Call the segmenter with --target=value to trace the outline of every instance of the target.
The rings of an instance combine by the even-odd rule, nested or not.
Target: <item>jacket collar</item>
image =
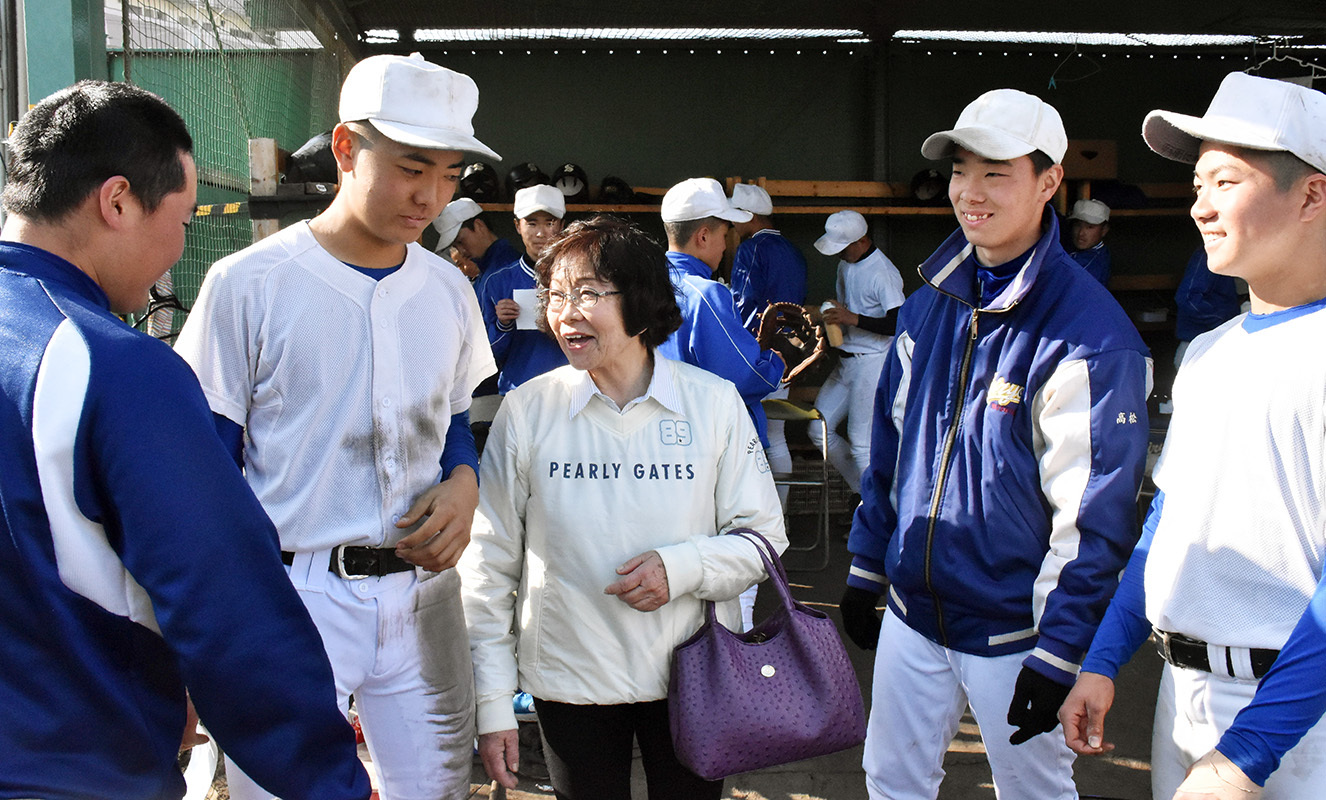
[[[680,401],[674,377],[666,359],[655,351],[653,355],[654,363],[650,382],[644,395],[628,402],[625,408],[617,410],[622,413],[638,403],[651,398],[673,413],[681,413],[682,405]],[[569,417],[573,418],[582,412],[588,404],[596,395],[602,397],[610,407],[615,407],[615,403],[602,394],[587,371],[576,370],[567,380],[570,387]]]
[[[918,268],[921,278],[933,288],[974,308],[994,312],[1007,311],[1023,299],[1034,284],[1047,258],[1062,247],[1059,243],[1059,225],[1055,214],[1047,205],[1043,213],[1042,222],[1043,232],[1016,276],[1000,294],[984,307],[980,306],[980,291],[975,272],[977,266],[974,253],[974,245],[967,241],[960,227]]]
[[[666,254],[672,269],[687,274],[712,280],[713,270],[706,264],[694,256],[684,253],[670,250]]]
[[[0,269],[31,275],[40,280],[53,280],[65,285],[97,305],[109,310],[109,300],[104,290],[89,275],[72,263],[44,249],[14,241],[2,241],[0,245]]]

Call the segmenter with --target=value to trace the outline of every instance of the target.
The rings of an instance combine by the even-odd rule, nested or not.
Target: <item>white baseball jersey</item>
[[[472,390],[495,369],[478,306],[468,281],[451,265],[415,243],[408,246],[406,259],[398,271],[377,282],[340,262],[318,244],[303,221],[222,260],[210,270],[175,348],[196,371],[211,408],[246,428],[245,470],[250,484],[277,527],[284,551],[312,551],[343,544],[389,546],[410,533],[393,525],[417,497],[440,479],[439,461],[451,415],[468,409]]]
[[[836,285],[837,299],[853,313],[869,317],[884,317],[889,310],[901,306],[905,298],[902,279],[896,266],[876,247],[857,263],[839,261]],[[855,326],[844,326],[844,339],[841,349],[850,353],[886,353],[893,336],[874,333]]]
[[[1283,646],[1317,587],[1326,553],[1326,499],[1323,495],[1323,477],[1326,473],[1326,362],[1309,356],[1326,337],[1326,312],[1317,310],[1264,327],[1241,315],[1193,341],[1173,387],[1175,412],[1155,474],[1156,485],[1165,493],[1164,508],[1147,561],[1145,576],[1146,616],[1155,626],[1219,645],[1277,649]]]

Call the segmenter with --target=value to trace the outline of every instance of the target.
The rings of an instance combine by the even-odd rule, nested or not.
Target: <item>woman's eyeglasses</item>
[[[601,298],[613,295],[618,295],[622,293],[616,290],[608,291],[599,291],[585,287],[580,287],[569,292],[547,289],[538,290],[538,297],[545,302],[549,311],[560,311],[568,301],[574,306],[582,311],[594,307]]]

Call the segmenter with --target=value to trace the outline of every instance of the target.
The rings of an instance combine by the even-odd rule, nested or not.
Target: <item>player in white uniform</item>
[[[471,132],[479,95],[472,80],[415,56],[375,56],[358,63],[345,79],[332,146],[340,172],[340,191],[327,211],[218,262],[208,274],[177,347],[198,374],[222,435],[242,457],[248,481],[275,523],[290,576],[323,637],[343,712],[353,694],[384,798],[430,800],[467,797],[474,732],[473,682],[455,564],[467,542],[477,499],[477,461],[466,417],[472,390],[495,369],[474,294],[459,271],[414,242],[454,194],[465,150],[496,158]],[[232,799],[264,796],[244,776],[227,769]]]
[[[1326,544],[1326,364],[1315,355],[1326,326],[1326,95],[1292,84],[1235,73],[1225,78],[1203,118],[1158,111],[1147,116],[1142,135],[1157,154],[1195,165],[1192,216],[1202,233],[1211,272],[1246,279],[1252,310],[1193,340],[1174,383],[1172,423],[1154,476],[1158,491],[1142,536],[1060,716],[1069,746],[1083,755],[1108,751],[1103,722],[1114,696],[1113,676],[1154,629],[1166,660],[1154,726],[1152,761],[1154,797],[1169,800],[1269,798],[1299,800],[1322,797],[1326,781],[1326,681],[1326,587],[1321,583]]]
[[[839,363],[817,394],[816,406],[825,419],[823,428],[812,425],[807,432],[818,447],[827,431],[829,458],[854,493],[859,495],[861,476],[869,462],[875,391],[892,341],[898,311],[904,300],[902,279],[893,263],[873,245],[865,218],[857,212],[844,209],[826,219],[826,233],[813,244],[822,255],[841,255],[836,280],[837,303],[824,312],[825,323],[844,326]],[[836,430],[845,417],[848,423],[846,440]]]

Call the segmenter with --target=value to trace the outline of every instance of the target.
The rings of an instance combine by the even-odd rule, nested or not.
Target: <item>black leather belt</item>
[[[1153,629],[1158,651],[1162,657],[1173,666],[1198,670],[1230,677],[1240,677],[1235,673],[1233,650],[1248,650],[1254,678],[1259,679],[1267,673],[1278,656],[1280,651],[1268,649],[1219,647],[1225,655],[1224,663],[1218,664],[1213,670],[1208,653],[1208,643],[1179,634]]]
[[[328,567],[329,571],[344,579],[357,579],[369,577],[378,577],[414,569],[414,565],[401,558],[393,548],[378,548],[342,545],[331,550]],[[287,565],[292,565],[296,553],[282,550],[281,555],[282,562]]]

